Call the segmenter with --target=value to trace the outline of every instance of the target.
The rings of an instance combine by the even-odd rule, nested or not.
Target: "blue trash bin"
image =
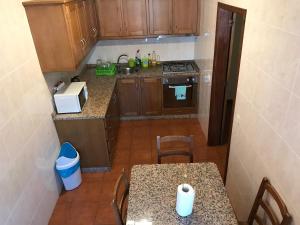
[[[79,154],[76,150],[72,145],[71,143],[67,142],[66,142],[62,144],[59,155],[56,161],[56,169],[58,173],[62,179],[64,186],[66,190],[72,190],[76,188],[81,184],[82,180],[81,176],[80,163],[79,158],[80,160]]]

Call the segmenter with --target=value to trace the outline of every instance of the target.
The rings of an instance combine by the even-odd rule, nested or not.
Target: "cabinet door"
[[[124,29],[126,37],[127,36],[140,36],[147,35],[147,4],[146,0],[123,0],[122,4],[123,4],[124,25]]]
[[[150,30],[150,34],[156,35],[163,34],[171,34],[172,32],[172,0],[149,0],[149,14],[150,22],[149,20]]]
[[[96,0],[98,16],[98,20],[100,24],[100,33],[101,37],[115,37],[122,36],[123,29],[122,26],[122,0]]]
[[[86,2],[87,8],[87,12],[89,23],[89,33],[90,39],[92,44],[96,43],[98,36],[98,25],[96,11],[95,4],[95,0],[87,0]]]
[[[82,39],[81,31],[80,27],[80,23],[78,15],[77,3],[76,2],[72,2],[67,4],[66,4],[64,9],[65,11],[66,20],[68,24],[67,28],[70,40],[71,45],[72,47],[76,65],[78,65],[83,56],[84,43]]]
[[[87,9],[86,2],[84,1],[78,1],[78,5],[77,3],[78,9],[78,13],[80,24],[81,32],[81,36],[83,43],[82,48],[84,56],[85,55],[87,54],[91,47],[91,44],[89,36],[89,22],[87,13]]]
[[[174,34],[196,34],[198,29],[198,9],[199,5],[197,4],[200,4],[198,0],[173,0],[173,28]]]
[[[141,81],[141,110],[143,115],[160,115],[162,110],[162,86],[161,79],[159,78],[143,78]]]
[[[120,114],[123,116],[135,116],[139,114],[139,83],[138,79],[134,78],[128,78],[126,79],[120,79],[118,82],[118,89],[119,95],[118,93],[119,98],[120,108]]]

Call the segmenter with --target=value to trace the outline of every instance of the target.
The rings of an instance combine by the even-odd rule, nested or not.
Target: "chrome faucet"
[[[118,57],[117,64],[117,69],[120,73],[120,60],[122,57],[126,57],[128,63],[128,57],[130,57],[126,54],[122,54]]]

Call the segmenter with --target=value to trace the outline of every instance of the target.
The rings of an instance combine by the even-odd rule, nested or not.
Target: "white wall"
[[[1,23],[0,30],[0,41],[1,45],[0,52],[1,57],[0,64],[0,88],[1,92],[0,99],[0,171],[0,225],[46,225],[54,207],[60,191],[60,184],[57,184],[56,177],[54,171],[54,161],[57,155],[59,144],[55,129],[51,117],[52,108],[50,95],[42,73],[41,72],[33,43],[27,20],[21,1],[15,0],[10,1],[0,1],[0,19]]]
[[[284,199],[294,219],[293,224],[300,224],[300,149],[299,145],[300,135],[300,24],[299,16],[300,10],[299,0],[267,0],[263,1],[257,0],[246,0],[242,1],[234,0],[223,0],[222,2],[247,9],[247,14],[239,80],[231,145],[228,174],[226,187],[235,210],[239,219],[245,220],[248,215],[262,177],[267,176],[271,181]],[[213,34],[206,37],[202,36],[201,40],[205,40],[196,44],[196,54],[201,52],[206,59],[213,59],[214,32],[216,19],[217,0],[203,0],[203,13],[201,30],[202,34],[207,33]]]
[[[118,56],[124,53],[129,54],[130,57],[134,58],[137,50],[140,49],[142,57],[146,56],[154,50],[160,57],[161,61],[182,60],[194,60],[194,53],[196,37],[166,37],[159,40],[157,40],[154,38],[149,38],[147,42],[145,42],[145,39],[118,40],[99,41],[88,63],[89,64],[95,64],[97,59],[101,59],[106,60],[113,62],[117,61]]]

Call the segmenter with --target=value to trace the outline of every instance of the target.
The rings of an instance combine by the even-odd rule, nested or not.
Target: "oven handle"
[[[170,86],[169,84],[168,88],[171,89],[175,89],[177,87],[175,86]],[[187,85],[184,87],[188,88],[192,87],[192,85]]]

